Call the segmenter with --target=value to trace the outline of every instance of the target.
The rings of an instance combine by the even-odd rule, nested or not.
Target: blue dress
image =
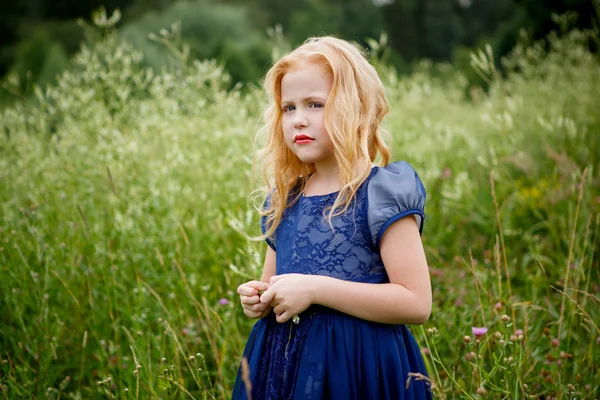
[[[252,400],[364,399],[431,399],[431,390],[426,381],[413,378],[407,383],[410,373],[426,374],[425,366],[417,343],[406,326],[376,323],[357,318],[320,305],[313,305],[299,315],[298,325],[290,321],[281,324],[276,321],[274,313],[256,322],[252,330],[243,355],[248,361]],[[287,208],[275,233],[267,242],[276,252],[276,275],[291,273],[324,275],[351,281],[369,283],[388,283],[389,279],[379,253],[379,243],[384,232],[393,222],[405,216],[414,214],[422,231],[424,219],[425,189],[415,170],[406,162],[396,162],[383,168],[374,166],[368,178],[360,187],[354,201],[345,214],[332,218],[333,232],[322,211],[332,205],[338,193],[306,197],[302,196],[291,207]],[[240,368],[234,387],[232,399],[248,399]],[[261,226],[265,232],[264,217]]]

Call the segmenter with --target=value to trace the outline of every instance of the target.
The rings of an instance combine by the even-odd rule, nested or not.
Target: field
[[[231,86],[227,74],[214,62],[189,60],[165,32],[162,40],[174,49],[171,65],[158,74],[142,66],[143,55],[108,31],[92,45],[85,45],[56,85],[36,89],[36,95],[0,112],[0,398],[171,398],[228,399],[251,323],[243,314],[234,290],[243,280],[259,277],[266,244],[247,239],[259,233],[258,217],[248,196],[260,183],[252,169],[253,155],[262,140],[255,141],[266,99],[259,88]],[[600,216],[600,59],[588,50],[590,42],[598,45],[598,33],[560,28],[540,43],[523,38],[498,73],[486,48],[473,57],[474,65],[488,84],[485,90],[468,88],[467,80],[451,67],[423,61],[411,76],[399,76],[377,58],[383,49],[373,42],[373,59],[385,83],[392,113],[385,121],[394,160],[407,159],[419,173],[428,191],[427,219],[423,236],[434,289],[434,311],[426,325],[411,327],[424,352],[435,398],[578,398],[600,398],[600,285],[598,260]]]

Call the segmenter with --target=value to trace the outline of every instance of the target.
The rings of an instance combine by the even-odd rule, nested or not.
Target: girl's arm
[[[428,267],[417,224],[414,216],[399,219],[387,229],[382,239],[380,249],[381,256],[390,280],[389,284],[370,284],[347,281],[318,275],[314,282],[312,297],[315,304],[320,304],[359,318],[382,323],[405,324],[424,324],[431,314],[432,300],[431,284]]]
[[[347,281],[325,276],[294,274],[273,276],[269,289],[261,298],[261,302],[269,302],[273,306],[279,322],[285,322],[304,310],[311,304],[319,304],[359,318],[376,322],[394,324],[424,324],[428,319],[431,311],[432,301],[431,284],[426,260],[416,220],[412,215],[394,222],[386,231],[381,241],[380,252],[391,283],[383,284],[371,284]]]
[[[262,275],[260,280],[263,282],[269,282],[272,276],[276,275],[276,252],[269,246],[267,246],[267,250],[263,267]]]

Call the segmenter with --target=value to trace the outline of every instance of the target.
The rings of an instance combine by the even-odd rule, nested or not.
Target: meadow
[[[191,60],[177,41],[176,26],[153,36],[173,50],[170,64],[158,73],[143,66],[143,54],[117,36],[106,19],[96,21],[98,38],[84,46],[55,85],[35,89],[35,95],[0,111],[0,398],[167,398],[228,399],[252,321],[243,315],[235,290],[246,279],[259,277],[266,243],[247,239],[259,233],[258,215],[248,195],[261,184],[252,168],[253,156],[262,139],[255,140],[267,99],[259,88],[232,84],[225,70],[213,61]],[[523,37],[511,54],[502,61],[502,75],[486,47],[472,57],[474,67],[487,83],[485,90],[470,87],[466,78],[450,66],[423,61],[411,76],[401,76],[380,60],[386,43],[371,42],[372,57],[386,86],[391,112],[385,121],[394,160],[407,159],[419,173],[428,192],[424,241],[434,289],[434,311],[426,325],[410,327],[422,348],[435,398],[552,399],[600,399],[600,280],[598,259],[600,216],[600,59],[588,49],[599,44],[599,32],[569,29],[567,17],[556,17],[557,30],[540,42]],[[18,81],[5,84],[18,95]],[[282,51],[274,40],[274,56]]]

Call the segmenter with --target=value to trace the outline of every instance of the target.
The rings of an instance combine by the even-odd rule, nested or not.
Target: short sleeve
[[[261,229],[263,236],[267,231],[267,217],[265,216],[261,216]],[[269,246],[270,247],[276,252],[276,248],[274,236],[271,237],[267,237],[265,240]],[[271,201],[271,194],[269,193],[266,198],[263,204],[263,208],[262,209],[264,210],[270,207]]]
[[[381,239],[388,227],[396,221],[408,215],[415,215],[418,225],[420,234],[422,234],[425,216],[424,210],[426,199],[426,192],[422,182],[418,175],[411,165],[405,161],[392,163],[383,168],[379,168],[369,181],[367,192],[367,210],[369,231],[373,245],[379,250]]]

